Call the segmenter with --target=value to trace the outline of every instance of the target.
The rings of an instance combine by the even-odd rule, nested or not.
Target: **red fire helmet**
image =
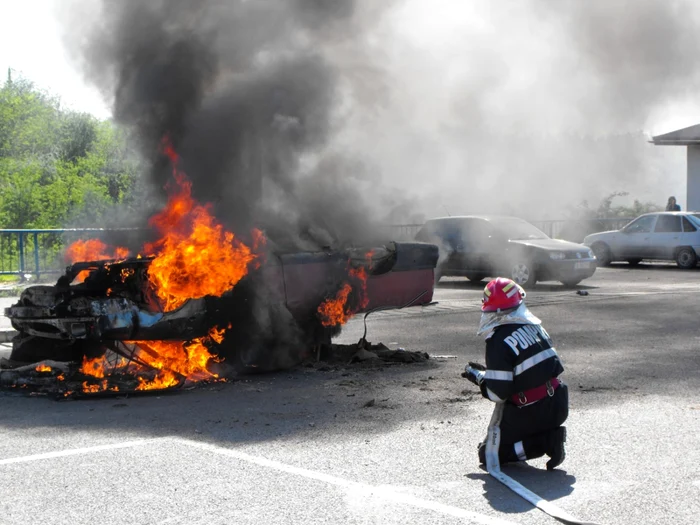
[[[493,312],[515,308],[522,304],[526,294],[523,288],[512,280],[507,278],[499,277],[490,281],[484,289],[484,293],[481,310],[485,312]]]

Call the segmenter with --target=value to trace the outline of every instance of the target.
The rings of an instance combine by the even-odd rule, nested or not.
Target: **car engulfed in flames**
[[[17,331],[9,364],[15,373],[0,375],[0,386],[32,386],[22,374],[61,385],[60,392],[89,394],[164,389],[204,380],[218,380],[229,371],[269,371],[293,366],[309,355],[315,346],[329,341],[354,314],[375,309],[422,304],[431,302],[438,251],[435,245],[416,243],[391,243],[379,247],[311,252],[278,253],[269,249],[264,233],[255,229],[243,238],[228,231],[214,217],[209,206],[196,203],[191,194],[191,182],[179,168],[180,158],[165,138],[161,149],[173,168],[166,206],[148,222],[157,240],[144,244],[141,252],[133,256],[125,247],[112,247],[97,239],[76,241],[65,252],[70,264],[54,286],[35,285],[23,291],[18,302],[4,311]]]
[[[83,394],[170,388],[194,381],[220,378],[222,360],[228,370],[239,372],[269,371],[291,366],[310,356],[315,345],[327,342],[351,316],[361,312],[430,303],[433,293],[433,274],[438,255],[436,246],[417,243],[390,243],[384,246],[340,251],[302,252],[266,255],[265,262],[222,295],[188,299],[170,310],[149,273],[155,258],[144,257],[70,264],[54,286],[36,285],[24,290],[18,302],[4,311],[18,333],[13,342],[12,362],[37,363],[45,360],[78,363],[80,373],[87,377],[81,388]],[[256,325],[257,312],[263,307],[279,320],[274,322],[287,328],[282,332],[294,335],[281,346],[271,341],[254,344],[268,327]],[[110,383],[109,376],[136,380],[127,387]]]

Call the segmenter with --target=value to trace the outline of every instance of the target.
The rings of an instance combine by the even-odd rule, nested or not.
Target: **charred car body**
[[[170,340],[187,340],[203,336],[214,326],[228,327],[225,338],[215,352],[225,358],[233,358],[237,365],[273,369],[289,365],[315,344],[330,341],[330,337],[340,330],[340,326],[324,326],[319,320],[317,307],[339,289],[348,278],[348,267],[363,268],[368,278],[349,299],[353,313],[375,309],[425,304],[432,301],[434,276],[438,255],[437,246],[418,243],[392,243],[379,248],[338,251],[308,252],[269,255],[260,268],[250,273],[231,290],[222,296],[191,299],[173,311],[164,311],[148,279],[149,258],[133,258],[117,261],[80,262],[69,266],[54,286],[35,286],[25,289],[17,303],[4,311],[19,334],[13,342],[12,361],[35,362],[42,359],[78,361],[84,356],[98,356],[119,341]],[[82,283],[73,283],[80,274],[87,276]]]

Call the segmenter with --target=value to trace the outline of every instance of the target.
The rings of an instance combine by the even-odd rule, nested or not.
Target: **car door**
[[[447,273],[452,272],[462,272],[468,270],[469,266],[468,225],[468,219],[458,218],[449,218],[441,221],[439,232],[441,243],[439,247],[441,252],[440,258],[443,271]]]
[[[653,231],[657,218],[657,214],[650,214],[641,216],[630,223],[622,229],[615,251],[621,259],[645,258],[649,257],[650,250],[651,232]]]
[[[680,215],[666,214],[659,214],[653,231],[650,235],[649,252],[649,257],[667,260],[675,258],[675,249],[682,244],[682,221]]]
[[[692,220],[686,216],[682,216],[682,224],[683,232],[681,235],[681,241],[680,245],[685,246],[689,246],[696,250],[700,247],[700,231],[698,231],[697,219],[693,218]]]
[[[494,229],[486,220],[475,218],[469,220],[465,241],[465,254],[467,261],[468,269],[472,271],[485,272],[489,272],[490,268],[491,254],[494,250],[494,241],[493,237]]]

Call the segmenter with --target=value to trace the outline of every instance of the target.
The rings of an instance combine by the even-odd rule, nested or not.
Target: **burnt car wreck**
[[[83,392],[115,390],[102,379],[110,374],[128,378],[135,367],[140,370],[141,384],[172,371],[169,386],[180,386],[193,376],[200,379],[208,373],[213,379],[225,375],[224,369],[237,372],[271,371],[291,367],[308,358],[340,331],[343,321],[325,320],[319,307],[347,287],[341,307],[341,317],[374,310],[426,304],[432,302],[435,268],[438,258],[437,246],[420,243],[390,243],[381,247],[344,250],[271,254],[233,288],[219,297],[208,296],[188,300],[176,309],[166,311],[149,280],[148,272],[152,259],[147,257],[118,260],[80,262],[67,267],[54,286],[38,285],[25,289],[17,303],[4,311],[18,334],[14,337],[10,360],[2,364],[5,369],[15,368],[11,380],[4,380],[0,386],[16,386],[21,366],[49,382],[77,371],[99,380],[98,386],[84,385]],[[190,355],[190,347],[197,346],[212,356],[207,366],[197,370],[175,366],[160,351],[174,346]],[[102,363],[94,374],[85,364],[98,361]],[[38,367],[26,367],[50,359],[54,366]]]

